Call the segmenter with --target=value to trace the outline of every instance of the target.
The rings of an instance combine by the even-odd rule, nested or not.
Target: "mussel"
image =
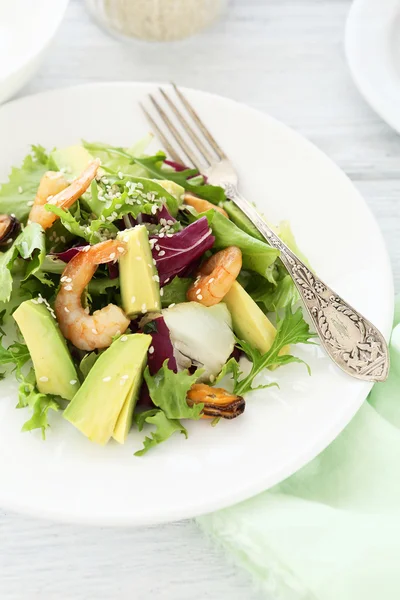
[[[203,414],[204,418],[220,417],[227,419],[232,419],[242,414],[245,409],[245,401],[243,397],[231,393],[222,388],[214,388],[208,385],[199,383],[192,386],[187,395],[187,401],[190,406],[201,403],[204,403]]]
[[[4,214],[0,214],[0,248],[10,245],[13,240],[20,231],[20,223],[16,217]]]

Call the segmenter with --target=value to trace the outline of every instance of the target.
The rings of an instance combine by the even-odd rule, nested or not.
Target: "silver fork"
[[[153,95],[149,95],[154,108],[170,136],[165,134],[144,106],[141,106],[152,127],[172,159],[181,164],[188,164],[188,160],[203,174],[207,176],[210,183],[221,186],[225,191],[227,197],[237,205],[250,220],[264,237],[267,243],[280,250],[280,258],[294,282],[306,309],[310,316],[323,347],[332,360],[345,372],[356,378],[369,381],[384,381],[387,377],[389,369],[389,355],[386,342],[380,331],[312,272],[270,228],[252,205],[237,190],[238,177],[233,165],[182,92],[173,84],[176,100],[163,89],[159,90],[163,99],[164,108]],[[185,136],[190,139],[191,145],[186,141]],[[176,119],[171,118],[168,113],[172,113]]]

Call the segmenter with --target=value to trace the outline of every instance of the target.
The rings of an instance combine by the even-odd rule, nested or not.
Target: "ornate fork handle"
[[[238,191],[235,185],[224,181],[222,184],[228,197],[240,208],[265,238],[269,244],[280,250],[280,259],[287,269],[295,284],[306,309],[310,316],[321,341],[322,346],[335,363],[348,374],[359,379],[370,381],[384,381],[387,377],[389,369],[389,355],[386,342],[380,331],[316,276],[286,245],[263,220],[256,210]]]

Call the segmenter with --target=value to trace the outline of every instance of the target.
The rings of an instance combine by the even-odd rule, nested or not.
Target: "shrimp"
[[[60,328],[65,338],[69,340],[78,348],[84,350],[92,350],[98,348],[105,348],[111,345],[114,336],[125,332],[130,322],[121,308],[113,304],[107,306],[95,312],[91,315],[82,306],[81,297],[85,289],[95,272],[98,265],[112,261],[125,252],[126,248],[124,244],[116,240],[109,240],[92,246],[87,246],[87,251],[82,251],[71,259],[64,270],[61,279],[61,286],[55,301],[55,311]]]
[[[227,212],[222,208],[209,202],[209,201],[199,198],[189,193],[184,193],[184,202],[189,205],[193,207],[199,213],[201,213],[211,209],[219,212],[223,215],[229,219]]]
[[[91,182],[95,177],[101,161],[97,159],[91,162],[82,174],[69,185],[61,172],[57,172],[49,171],[44,174],[40,182],[32,208],[29,215],[29,222],[34,222],[38,223],[45,229],[51,227],[58,217],[53,213],[45,209],[45,204],[52,204],[66,210],[71,207],[74,203],[88,188]]]
[[[196,280],[189,288],[187,292],[187,299],[190,301],[195,301],[209,307],[219,303],[228,292],[236,279],[242,267],[242,254],[240,249],[235,246],[230,246],[216,253],[202,264],[197,274]]]
[[[240,396],[228,392],[222,388],[214,388],[205,384],[193,384],[187,395],[187,402],[191,407],[195,404],[203,403],[204,407],[202,413],[202,418],[223,417],[221,418],[232,419],[242,414],[245,409],[245,400]]]

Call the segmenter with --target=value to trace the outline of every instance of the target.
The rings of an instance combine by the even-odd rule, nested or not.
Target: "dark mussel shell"
[[[16,217],[4,214],[0,214],[0,247],[6,247],[10,245],[20,231],[20,223]]]
[[[231,393],[222,388],[214,388],[205,384],[194,384],[187,394],[187,401],[190,406],[201,403],[204,404],[203,412],[203,417],[218,417],[228,419],[232,419],[242,414],[245,409],[245,401],[242,397]]]

